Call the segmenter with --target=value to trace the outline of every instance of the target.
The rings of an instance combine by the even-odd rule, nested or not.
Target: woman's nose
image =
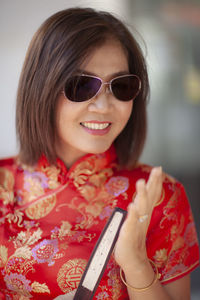
[[[91,101],[88,106],[88,110],[91,111],[99,112],[104,113],[108,112],[111,109],[112,105],[112,95],[111,93],[108,85],[106,85],[102,87],[100,91]]]

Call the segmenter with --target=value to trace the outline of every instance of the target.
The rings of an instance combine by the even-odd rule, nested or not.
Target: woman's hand
[[[114,254],[115,258],[117,262],[124,271],[132,268],[141,269],[148,261],[147,257],[146,248],[146,236],[152,213],[154,207],[156,202],[160,199],[161,195],[162,185],[162,167],[157,167],[152,169],[147,183],[145,183],[145,180],[141,179],[136,182],[136,196],[133,203],[128,206],[128,214],[126,219],[120,231],[119,237],[116,244]]]

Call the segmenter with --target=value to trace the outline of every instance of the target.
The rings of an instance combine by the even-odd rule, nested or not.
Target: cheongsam
[[[147,181],[152,167],[144,164],[138,164],[133,170],[121,169],[118,164],[114,146],[102,154],[87,154],[68,169],[59,158],[55,165],[50,165],[43,155],[35,166],[29,166],[21,163],[17,157],[0,160],[0,299],[52,299],[65,294],[72,295],[77,288],[91,253],[107,220],[116,206],[126,209],[129,203],[134,200],[136,180],[142,178]],[[148,257],[155,263],[159,271],[161,284],[165,284],[178,279],[192,271],[199,263],[199,251],[197,237],[192,212],[184,188],[177,180],[164,173],[162,193],[154,208],[146,239],[146,244]],[[112,254],[94,297],[97,300],[103,299],[116,300],[129,299],[126,288],[120,279],[119,268]]]

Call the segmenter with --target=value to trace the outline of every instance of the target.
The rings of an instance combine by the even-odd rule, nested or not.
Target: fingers
[[[132,231],[132,228],[137,228],[138,224],[140,221],[140,216],[143,215],[148,214],[148,210],[147,203],[148,203],[147,198],[148,197],[147,192],[145,180],[141,179],[137,181],[136,186],[136,190],[137,194],[135,199],[128,207],[128,213],[126,226],[130,227]],[[143,226],[139,228],[142,229],[142,227],[146,228],[145,229],[145,232],[140,232],[141,236],[144,235],[145,235],[146,229],[147,223],[148,225],[148,220],[150,217],[150,215],[148,215],[147,219],[146,218],[144,223],[143,221]]]
[[[153,205],[158,201],[159,201],[161,195],[162,187],[162,168],[160,167],[157,167],[153,168],[150,174],[149,179],[146,186],[147,188],[149,200]]]
[[[146,184],[144,179],[139,179],[136,183],[136,196],[134,200],[134,205],[139,214],[139,215],[149,213],[151,213],[156,202],[159,201],[161,195],[162,185],[162,168],[160,167],[154,167],[151,172],[148,180]]]
[[[128,220],[139,220],[140,216],[147,215],[148,213],[149,218],[147,219],[150,219],[154,206],[159,200],[161,195],[162,185],[162,168],[160,167],[154,167],[151,172],[148,180],[146,184],[145,179],[139,179],[136,183],[136,196],[133,203],[130,204],[128,208],[129,216]]]
[[[136,182],[136,197],[134,203],[138,212],[138,213],[142,214],[146,213],[147,209],[147,201],[148,203],[147,197],[148,199],[146,184],[144,179],[141,179]]]
[[[160,179],[160,178],[162,174],[162,167],[154,167],[151,171],[147,184],[147,187],[150,187],[156,180]]]
[[[126,257],[130,257],[130,260],[135,261],[140,261],[145,257],[146,259],[146,236],[151,218],[154,205],[160,198],[162,187],[162,169],[159,167],[152,169],[147,184],[144,179],[139,179],[136,183],[136,195],[132,203],[128,207],[128,212],[127,217],[121,228],[118,240],[116,245],[115,252],[115,257],[119,264],[122,265],[127,263]],[[126,260],[124,263],[123,259]]]

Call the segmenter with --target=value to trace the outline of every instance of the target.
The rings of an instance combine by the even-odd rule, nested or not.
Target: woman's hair
[[[22,162],[31,165],[35,164],[41,155],[44,154],[50,163],[56,163],[55,139],[56,135],[56,115],[57,99],[66,82],[80,67],[86,58],[97,46],[101,45],[109,38],[114,38],[120,42],[127,54],[130,73],[138,75],[141,80],[141,91],[134,101],[133,109],[129,120],[126,126],[114,142],[120,165],[123,166],[134,166],[136,163],[143,149],[146,135],[146,105],[149,89],[149,84],[145,61],[141,50],[138,44],[128,29],[121,21],[111,14],[107,12],[99,11],[89,8],[70,8],[56,13],[47,19],[40,27],[33,37],[28,50],[26,56],[19,82],[17,98],[16,123],[16,128],[20,146],[19,155]]]

